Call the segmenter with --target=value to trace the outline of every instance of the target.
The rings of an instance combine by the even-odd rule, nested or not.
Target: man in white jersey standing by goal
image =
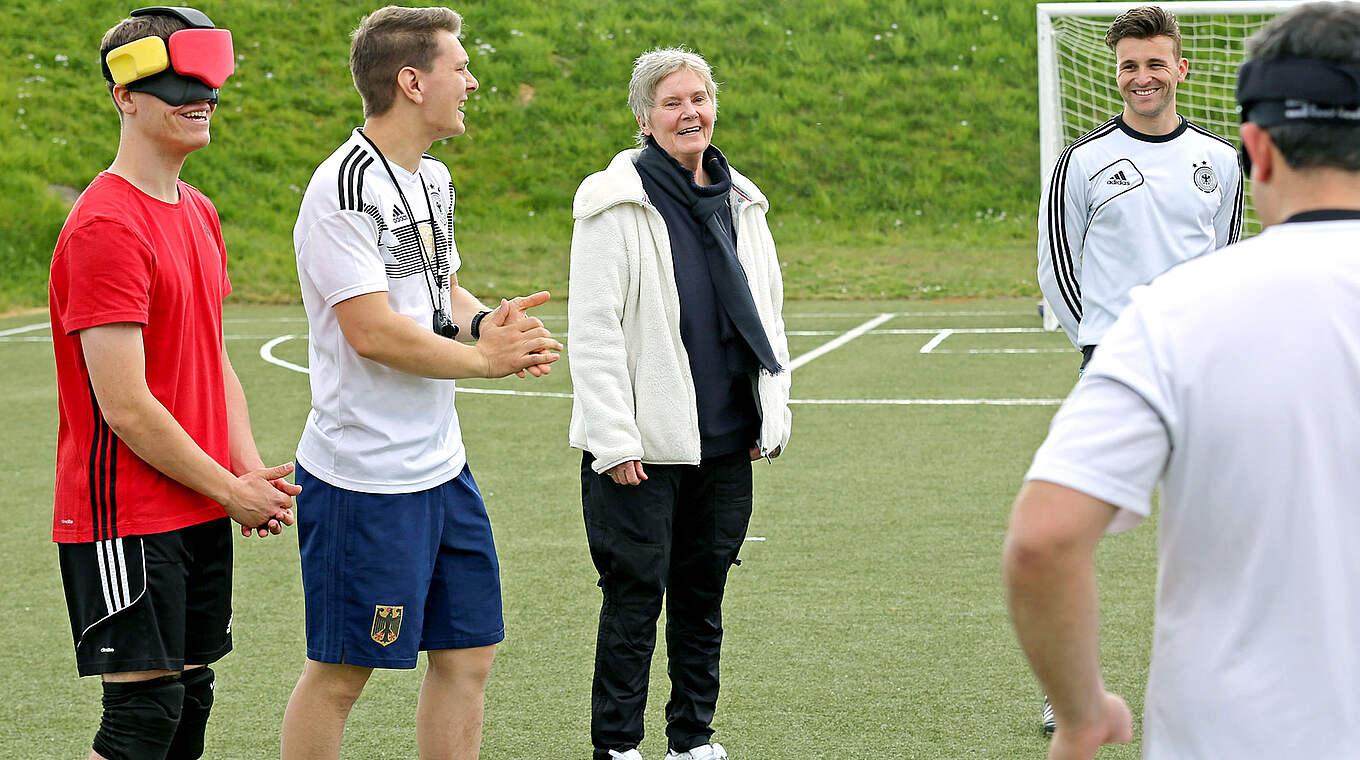
[[[1175,15],[1150,5],[1125,12],[1111,24],[1104,39],[1116,57],[1116,84],[1126,106],[1120,114],[1073,142],[1059,156],[1039,207],[1038,280],[1044,296],[1067,335],[1082,353],[1084,369],[1097,345],[1128,302],[1128,291],[1182,262],[1237,241],[1242,215],[1242,182],[1233,144],[1184,118],[1176,110],[1176,86],[1187,77],[1189,63],[1181,54],[1181,38]]]
[[[1156,620],[1144,715],[1144,759],[1360,758],[1360,566],[1353,544],[1360,533],[1360,84],[1360,3],[1306,4],[1273,21],[1250,41],[1237,92],[1254,199],[1266,231],[1226,253],[1187,263],[1132,293],[1131,304],[1104,338],[1098,353],[1053,422],[1014,507],[1005,553],[1006,584],[1019,641],[1058,713],[1050,758],[1091,758],[1101,744],[1129,741],[1133,732],[1128,706],[1104,688],[1100,675],[1094,549],[1102,533],[1127,529],[1149,515],[1152,490],[1162,482]]]

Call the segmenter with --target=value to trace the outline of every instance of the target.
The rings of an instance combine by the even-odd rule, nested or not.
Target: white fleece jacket
[[[567,349],[574,392],[569,444],[594,454],[594,470],[601,473],[628,460],[660,464],[699,464],[702,455],[694,384],[680,329],[680,307],[667,228],[661,215],[646,197],[640,175],[633,165],[641,150],[633,149],[617,154],[606,169],[584,179],[577,192],[573,209],[575,221],[571,251]],[[732,168],[731,206],[738,256],[771,347],[784,370],[776,376],[760,370],[756,384],[761,422],[759,444],[762,454],[787,447],[791,429],[789,352],[782,315],[782,275],[766,217],[769,202],[753,183]]]

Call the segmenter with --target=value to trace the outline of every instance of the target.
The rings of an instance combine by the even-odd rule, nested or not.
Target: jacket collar
[[[644,191],[641,178],[634,165],[641,149],[628,149],[617,153],[605,170],[591,175],[583,181],[576,194],[573,205],[573,217],[579,220],[591,217],[622,203],[632,203],[649,208],[653,206],[648,200]],[[758,204],[768,213],[768,200],[754,184],[735,169],[731,168],[733,187],[730,197],[734,214],[740,214],[744,207],[751,204]]]

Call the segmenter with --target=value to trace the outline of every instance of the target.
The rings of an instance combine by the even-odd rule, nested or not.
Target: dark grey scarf
[[[775,357],[759,317],[745,274],[738,257],[732,231],[726,228],[718,211],[727,203],[732,186],[731,174],[725,157],[716,146],[710,145],[702,156],[703,165],[713,185],[697,186],[691,172],[648,137],[647,144],[636,163],[637,168],[675,197],[687,203],[690,213],[704,230],[704,246],[710,273],[719,302],[731,323],[764,369],[771,374],[777,374],[783,370]]]

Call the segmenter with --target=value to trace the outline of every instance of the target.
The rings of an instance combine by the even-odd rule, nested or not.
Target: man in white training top
[[[1181,54],[1181,38],[1175,15],[1150,5],[1128,11],[1113,21],[1104,39],[1116,56],[1116,82],[1125,106],[1122,113],[1073,142],[1059,156],[1039,207],[1038,280],[1043,294],[1066,334],[1083,354],[1083,369],[1105,333],[1128,303],[1128,291],[1176,265],[1237,241],[1242,215],[1242,180],[1233,145],[1176,113],[1176,86],[1187,77],[1189,63]]]
[[[1360,533],[1360,82],[1360,4],[1320,2],[1302,6],[1272,22],[1252,40],[1237,84],[1255,205],[1267,230],[1229,252],[1184,264],[1132,293],[1132,303],[1107,334],[1089,368],[1057,415],[1014,507],[1005,554],[1006,584],[1018,637],[1058,716],[1049,758],[1091,758],[1102,744],[1129,741],[1133,730],[1127,704],[1104,689],[1100,675],[1094,549],[1102,533],[1128,529],[1149,515],[1152,490],[1162,483],[1155,629],[1143,724],[1144,759],[1360,758],[1360,563],[1353,544]]]

